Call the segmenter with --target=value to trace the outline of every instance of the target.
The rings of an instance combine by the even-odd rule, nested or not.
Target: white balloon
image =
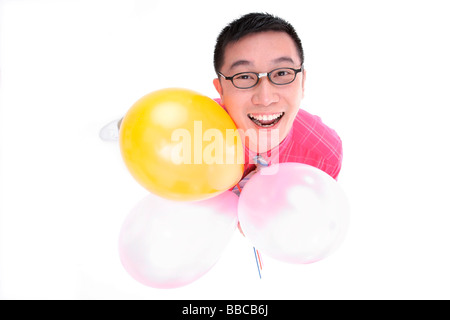
[[[195,202],[177,202],[161,198],[151,194],[142,200],[131,212],[125,221],[122,227],[119,240],[119,250],[122,263],[129,274],[138,281],[148,286],[159,288],[173,288],[186,285],[196,280],[206,273],[216,263],[232,236],[237,226],[237,213],[238,197],[229,190],[213,198]]]
[[[240,225],[245,235],[257,249],[275,259],[291,263],[297,263],[301,264],[310,263],[323,259],[335,251],[343,241],[347,232],[349,221],[349,205],[345,194],[336,181],[327,174],[316,168],[308,165],[296,163],[281,163],[276,170],[265,168],[252,176],[243,189],[239,200],[238,213]]]

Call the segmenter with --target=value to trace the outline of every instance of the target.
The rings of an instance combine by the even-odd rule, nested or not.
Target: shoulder
[[[297,142],[300,137],[306,140],[318,141],[330,145],[341,145],[342,143],[340,138],[336,131],[330,127],[325,124],[320,117],[312,114],[302,109],[300,109],[294,121],[293,126],[293,132],[296,137]]]
[[[304,154],[306,159],[308,159],[316,166],[330,174],[332,177],[336,178],[340,170],[343,154],[342,142],[339,136],[335,130],[325,124],[320,117],[312,114],[302,109],[300,109],[294,121],[293,128],[293,137],[294,144],[293,149],[296,149],[299,154]]]

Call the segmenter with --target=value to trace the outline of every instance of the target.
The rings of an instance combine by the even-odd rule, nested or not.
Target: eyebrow
[[[252,65],[253,63],[247,60],[239,60],[235,62],[231,65],[231,66],[229,70],[233,70],[232,69],[237,67],[240,66],[244,65],[245,66]]]
[[[246,60],[238,60],[232,64],[229,70],[231,70],[239,66],[250,66],[254,64],[250,61]],[[295,63],[292,58],[285,56],[278,58],[271,61],[272,64],[278,64],[286,62],[293,64],[295,64]]]
[[[285,56],[272,60],[272,64],[280,64],[278,63],[288,62],[292,64],[295,64],[292,58]]]

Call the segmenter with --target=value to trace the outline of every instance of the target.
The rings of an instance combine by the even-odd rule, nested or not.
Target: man
[[[295,30],[288,22],[268,14],[250,13],[234,21],[224,28],[217,39],[214,55],[214,66],[218,77],[212,82],[220,96],[220,103],[227,111],[239,129],[247,134],[242,138],[245,142],[246,166],[244,177],[253,170],[258,162],[266,164],[288,162],[295,162],[309,164],[322,170],[337,180],[341,168],[342,158],[342,143],[336,132],[323,124],[320,118],[300,109],[300,104],[303,97],[306,72],[304,68],[304,56],[301,42]]]
[[[306,72],[304,66],[304,56],[301,42],[294,28],[284,20],[269,14],[257,13],[250,13],[232,22],[224,28],[218,37],[214,53],[214,65],[217,76],[212,82],[220,96],[218,101],[229,114],[242,134],[245,150],[245,169],[243,177],[250,177],[249,173],[254,172],[258,165],[268,165],[276,163],[291,162],[303,163],[319,168],[337,180],[341,167],[342,159],[342,143],[335,131],[323,124],[320,118],[300,109],[300,104],[303,97]],[[116,121],[104,127],[99,135],[105,140],[114,140],[118,138],[117,128],[121,123]],[[245,179],[239,185],[244,186]]]

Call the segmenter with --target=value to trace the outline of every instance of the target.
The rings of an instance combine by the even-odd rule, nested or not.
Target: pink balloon
[[[239,199],[238,214],[240,225],[245,235],[257,249],[275,259],[291,263],[310,263],[323,259],[336,250],[342,242],[347,232],[349,220],[349,207],[347,199],[342,189],[334,179],[319,169],[308,165],[296,163],[284,163],[264,168],[251,177],[243,189]]]
[[[123,224],[119,239],[119,248],[120,258],[125,269],[133,278],[145,285],[157,288],[174,288],[183,286],[193,282],[209,271],[219,258],[232,236],[237,226],[237,213],[238,197],[229,190],[215,197],[197,202],[178,202],[165,199],[150,194],[139,203],[131,212]]]

